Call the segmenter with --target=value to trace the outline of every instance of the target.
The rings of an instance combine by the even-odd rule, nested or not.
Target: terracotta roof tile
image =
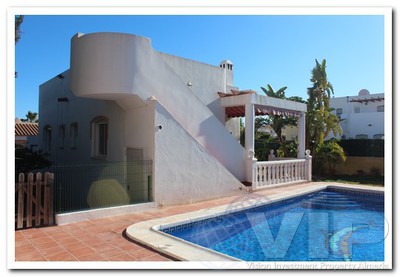
[[[21,122],[17,122],[19,123],[15,123],[15,136],[37,136],[38,134],[38,123],[33,123]]]

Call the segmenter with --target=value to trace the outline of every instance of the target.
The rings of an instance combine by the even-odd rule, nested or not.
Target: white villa
[[[330,106],[335,109],[332,113],[336,114],[341,120],[340,124],[343,131],[342,138],[349,139],[384,139],[384,93],[370,94],[368,90],[362,88],[356,96],[351,96],[332,98],[330,101]],[[332,133],[330,137],[334,137]]]
[[[160,206],[187,203],[237,194],[251,186],[252,190],[286,183],[311,181],[311,157],[305,154],[305,104],[263,96],[251,91],[242,91],[234,85],[234,70],[232,61],[226,60],[215,66],[159,52],[152,48],[150,39],[130,34],[112,33],[96,33],[83,35],[79,33],[71,39],[71,59],[70,68],[41,85],[39,106],[40,120],[40,149],[48,153],[51,160],[56,163],[77,162],[92,162],[151,161],[151,178],[144,178],[150,182],[153,202]],[[298,116],[298,159],[281,161],[259,162],[254,158],[254,117],[271,113]],[[239,144],[239,117],[245,116],[246,136],[244,148]],[[130,198],[134,197],[125,181],[119,179],[118,184],[125,189]]]

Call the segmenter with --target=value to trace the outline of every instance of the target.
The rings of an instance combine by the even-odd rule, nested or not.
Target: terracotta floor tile
[[[129,241],[125,241],[127,242],[123,245],[117,247],[123,251],[127,251],[125,252],[132,251],[138,250],[143,248],[137,244],[134,243]]]
[[[78,228],[85,229],[94,225],[95,224],[90,221],[82,221],[84,222],[79,222],[75,224]]]
[[[41,231],[46,234],[49,234],[54,235],[58,233],[62,233],[65,231],[63,231],[61,226],[50,226],[52,227],[41,228]]]
[[[105,251],[110,249],[114,249],[117,247],[115,247],[111,244],[107,242],[103,242],[103,244],[96,245],[92,246],[92,249],[96,250],[95,251],[100,253],[101,251]]]
[[[36,244],[36,248],[43,252],[44,250],[55,247],[57,247],[60,245],[57,242],[53,241],[50,242],[37,245]]]
[[[67,252],[63,252],[59,253],[49,256],[48,256],[45,258],[49,261],[77,261],[77,259],[70,253],[66,251]]]
[[[89,233],[87,234],[96,233],[103,232],[111,229],[110,226],[97,225],[94,225],[90,226],[84,229]]]
[[[111,248],[104,249],[100,251],[95,250],[98,253],[102,256],[107,259],[111,258],[111,257],[119,255],[124,254],[120,249],[113,247],[109,247]]]
[[[68,250],[73,256],[77,257],[77,258],[81,256],[85,256],[90,254],[94,254],[95,252],[94,250],[87,246],[83,246],[82,248],[72,249],[74,250]]]
[[[68,237],[61,239],[55,239],[56,242],[61,245],[68,245],[76,243],[77,243],[81,242],[77,239],[71,236],[72,237]]]
[[[82,230],[75,224],[67,224],[69,225],[65,225],[61,226],[61,229],[65,232],[71,231],[75,231]]]
[[[53,256],[60,253],[65,252],[67,252],[65,248],[61,246],[56,246],[54,247],[53,247],[41,250],[41,253],[46,257]]]
[[[136,257],[134,257],[128,254],[122,254],[114,256],[108,258],[107,260],[110,261],[135,261],[136,259]]]
[[[78,260],[81,261],[107,261],[104,257],[97,253],[93,253],[91,254],[78,257]]]
[[[21,231],[16,231],[15,233],[15,237],[16,241],[18,239],[26,238],[23,232]]]
[[[71,251],[82,248],[83,247],[88,247],[85,244],[79,241],[78,242],[66,245],[63,245],[65,249],[68,249],[66,250]]]
[[[79,237],[83,236],[88,235],[88,232],[85,230],[78,229],[76,228],[77,229],[66,230],[67,233],[74,237]]]
[[[46,259],[42,254],[37,251],[33,252],[27,253],[25,253],[17,256],[16,261],[46,261]]]
[[[23,237],[24,238],[15,239],[15,247],[21,247],[31,245],[30,239],[29,241],[27,238]]]
[[[49,237],[55,240],[63,239],[72,237],[71,235],[63,231],[61,231],[59,232],[54,233],[48,232],[47,231],[48,237]]]
[[[145,248],[143,248],[133,251],[129,251],[128,253],[133,256],[139,259],[143,259],[143,258],[155,255],[155,252],[152,251]]]
[[[41,245],[53,242],[55,242],[54,240],[47,236],[43,237],[36,238],[31,240],[32,244],[37,245]]]
[[[123,233],[129,225],[145,220],[154,219],[226,204],[233,205],[239,201],[258,197],[267,198],[274,194],[292,189],[289,187],[261,191],[256,193],[230,197],[201,202],[185,205],[151,209],[145,211],[99,219],[91,220],[59,226],[53,226],[41,228],[31,228],[15,232],[15,252],[17,261],[23,260],[30,261],[42,260],[46,259],[50,261],[71,261],[75,260],[90,261],[102,261],[106,260],[115,261],[168,261],[169,259],[157,253],[132,242],[124,238]],[[305,185],[296,185],[296,187],[309,187],[310,183]]]
[[[19,247],[16,247],[15,250],[15,254],[16,256],[21,255],[26,253],[30,253],[38,251],[38,250],[35,246],[31,244],[32,245],[27,245]]]
[[[110,232],[99,234],[98,237],[103,240],[108,242],[113,241],[116,239],[121,237],[121,234],[118,234],[110,231]]]
[[[100,245],[104,243],[104,240],[103,240],[99,238],[94,237],[92,238],[87,238],[83,240],[80,241],[84,242],[87,245],[91,247],[98,245]]]
[[[151,256],[146,256],[146,257],[139,259],[142,261],[172,261],[172,260],[160,255],[156,254]]]
[[[44,237],[48,236],[47,235],[47,234],[39,230],[35,229],[26,229],[28,230],[24,230],[23,232],[26,237],[26,238],[33,239]]]

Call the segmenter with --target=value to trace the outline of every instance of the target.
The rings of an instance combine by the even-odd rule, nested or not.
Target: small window
[[[64,149],[65,143],[65,125],[60,125],[59,128],[58,139],[59,137],[59,149]]]
[[[354,109],[354,113],[360,113],[360,107],[355,107]]]
[[[366,134],[359,134],[355,136],[355,139],[368,139],[368,135]]]
[[[377,112],[384,112],[384,105],[381,105],[377,107]]]
[[[376,134],[372,137],[375,139],[384,139],[384,134]]]
[[[339,118],[343,112],[343,109],[341,108],[337,108],[336,110],[336,114]]]
[[[106,158],[107,154],[108,142],[108,120],[106,117],[100,116],[95,118],[92,122],[91,130],[92,138],[91,136],[92,144],[92,157],[97,158],[102,158],[100,159]]]
[[[76,149],[77,147],[78,129],[78,123],[74,122],[76,123],[72,123],[70,127],[70,148],[72,149]]]
[[[52,133],[52,129],[51,126],[48,125],[43,128],[43,148],[44,152],[50,152],[51,150]]]

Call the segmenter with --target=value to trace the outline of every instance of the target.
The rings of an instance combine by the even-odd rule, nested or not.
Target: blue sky
[[[234,62],[234,84],[242,89],[253,89],[261,92],[260,87],[269,84],[276,89],[287,85],[286,96],[298,96],[307,99],[307,88],[310,84],[311,71],[315,64],[315,59],[319,60],[326,59],[328,77],[334,88],[336,97],[351,95],[356,95],[360,89],[366,88],[372,93],[384,93],[384,17],[377,15],[354,15],[350,16],[340,15],[289,15],[285,16],[271,15],[260,16],[252,15],[220,16],[203,15],[189,16],[96,16],[54,16],[32,15],[26,16],[21,28],[22,38],[16,46],[16,70],[18,74],[15,93],[16,117],[24,118],[28,110],[38,112],[38,93],[40,84],[69,68],[70,39],[75,33],[108,32],[120,32],[136,34],[151,38],[153,47],[159,51],[215,65],[226,58]]]

